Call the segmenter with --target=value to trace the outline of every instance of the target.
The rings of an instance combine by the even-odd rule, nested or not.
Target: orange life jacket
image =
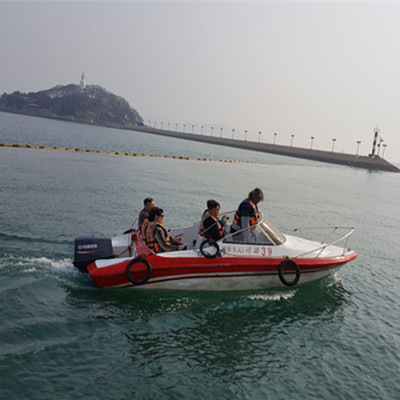
[[[154,238],[153,232],[153,228],[155,228],[154,223],[153,221],[150,232],[151,236],[151,242],[154,250],[153,251],[157,253],[159,252],[163,252],[164,250],[162,249]],[[166,235],[166,239],[165,241],[168,246],[171,246],[171,242],[170,237],[167,230],[162,224],[158,223],[157,225],[159,225],[164,231]],[[164,251],[168,251],[170,250],[166,250]]]
[[[145,238],[145,242],[149,249],[153,251],[154,252],[158,252],[159,250],[158,244],[157,243],[154,239],[152,232],[153,224],[154,226],[154,221],[150,222],[149,220],[145,227],[144,234]]]
[[[214,222],[217,226],[219,233],[221,239],[223,236],[223,229],[222,225],[219,220],[215,217],[209,214],[208,216],[213,219]],[[205,234],[205,236],[209,238],[209,239],[213,241],[214,239],[215,238],[209,237],[211,235],[206,235],[209,233],[209,231],[206,231]]]
[[[252,208],[252,212],[250,216],[250,226],[252,226],[256,225],[259,217],[258,209],[256,205],[250,200],[249,199],[245,199],[241,204],[245,202],[249,202],[248,203]],[[240,205],[239,208],[236,212],[234,217],[233,224],[240,226],[240,221],[241,215],[239,209],[240,209]]]

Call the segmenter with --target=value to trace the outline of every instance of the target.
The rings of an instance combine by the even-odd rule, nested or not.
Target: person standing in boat
[[[142,226],[145,220],[148,216],[149,211],[154,207],[154,200],[150,197],[146,197],[144,200],[144,208],[140,211],[139,215],[138,220],[139,231],[141,232],[142,230]]]
[[[153,239],[154,250],[156,253],[161,252],[175,251],[179,250],[183,250],[187,247],[185,245],[179,242],[180,238],[172,239],[169,234],[167,228],[163,225],[164,213],[163,209],[157,207],[153,207],[149,213],[149,219],[152,219],[154,216],[154,223],[151,231],[152,241]]]
[[[259,216],[259,213],[257,205],[259,202],[264,200],[264,196],[262,190],[258,188],[254,188],[249,194],[248,197],[241,202],[235,214],[233,222],[231,226],[231,232],[236,241],[250,243],[250,230],[249,228],[257,224]],[[236,234],[234,233],[239,232]]]
[[[213,241],[217,241],[221,239],[224,235],[223,228],[229,216],[225,214],[221,219],[222,220],[218,219],[220,209],[220,205],[217,201],[213,200],[207,200],[207,209],[203,214],[203,215],[200,227],[200,234],[209,240]]]

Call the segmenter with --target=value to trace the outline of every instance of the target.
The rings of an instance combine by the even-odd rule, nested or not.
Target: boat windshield
[[[285,235],[276,228],[266,219],[262,218],[255,227],[251,227],[236,234],[226,236],[223,242],[228,243],[244,243],[248,244],[271,245],[278,245],[283,244],[286,240]]]
[[[267,220],[263,219],[259,225],[256,225],[258,229],[271,245],[278,245],[283,244],[286,240],[286,238],[282,232],[280,231],[275,227]]]

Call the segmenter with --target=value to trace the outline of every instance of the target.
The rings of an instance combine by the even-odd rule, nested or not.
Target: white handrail
[[[309,228],[296,228],[292,231],[297,232],[301,230],[315,230],[330,229],[331,231],[329,235],[327,236],[329,236],[334,232],[339,229],[344,229],[349,230],[348,232],[339,238],[328,243],[322,242],[322,246],[307,252],[299,254],[295,257],[302,257],[311,253],[313,253],[319,251],[319,254],[314,258],[318,258],[322,251],[329,246],[335,245],[336,244],[346,239],[343,249],[342,256],[345,253],[348,241],[349,238],[356,228],[352,227],[311,227]]]

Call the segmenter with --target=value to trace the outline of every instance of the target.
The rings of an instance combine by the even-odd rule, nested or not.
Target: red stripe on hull
[[[280,263],[285,259],[281,258],[221,257],[211,259],[182,257],[178,258],[164,257],[152,254],[146,258],[152,267],[152,273],[150,279],[143,286],[150,286],[157,283],[163,283],[188,279],[235,278],[258,276],[277,276]],[[128,263],[132,260],[125,260],[106,267],[98,268],[95,262],[88,267],[89,273],[96,284],[102,287],[125,286],[132,286],[125,273]],[[349,255],[331,258],[293,259],[299,267],[301,275],[326,271],[327,275],[331,269],[337,268],[357,257],[356,252]],[[131,268],[131,274],[135,275],[135,280],[142,280],[147,274],[146,266],[139,261]]]

